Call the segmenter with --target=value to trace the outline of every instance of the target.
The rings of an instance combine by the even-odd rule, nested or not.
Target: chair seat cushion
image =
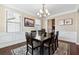
[[[49,47],[49,45],[49,44],[45,43],[44,42],[44,47]],[[51,43],[50,46],[52,46],[52,45]]]
[[[33,41],[33,48],[37,48],[40,47],[40,43],[38,42]],[[32,44],[28,44],[29,47],[32,48]]]

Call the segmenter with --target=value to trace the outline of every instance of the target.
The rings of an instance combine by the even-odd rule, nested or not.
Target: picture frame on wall
[[[70,19],[65,19],[65,25],[72,25],[73,21],[72,23],[72,18],[68,18]]]
[[[24,26],[27,27],[34,27],[34,19],[24,17]]]

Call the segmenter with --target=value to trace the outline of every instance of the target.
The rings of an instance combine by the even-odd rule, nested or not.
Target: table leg
[[[43,45],[43,41],[41,44],[40,50],[40,54],[43,55],[44,54]]]

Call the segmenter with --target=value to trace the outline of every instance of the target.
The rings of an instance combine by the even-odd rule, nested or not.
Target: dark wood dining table
[[[50,36],[49,35],[45,35],[47,36],[45,37],[41,35],[41,36],[36,37],[35,36],[34,41],[40,42],[40,54],[43,55],[44,53],[44,48],[43,50],[44,46],[44,42],[47,41]]]

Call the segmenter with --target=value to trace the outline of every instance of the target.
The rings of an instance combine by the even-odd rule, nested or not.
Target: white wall
[[[77,39],[77,32],[73,32],[65,31],[59,31],[59,40],[62,40],[71,42],[75,43],[74,42],[76,43]]]
[[[23,32],[18,32],[16,33],[12,32],[14,33],[1,32],[0,33],[0,48],[8,46],[15,44],[20,43],[25,41],[25,33]]]

